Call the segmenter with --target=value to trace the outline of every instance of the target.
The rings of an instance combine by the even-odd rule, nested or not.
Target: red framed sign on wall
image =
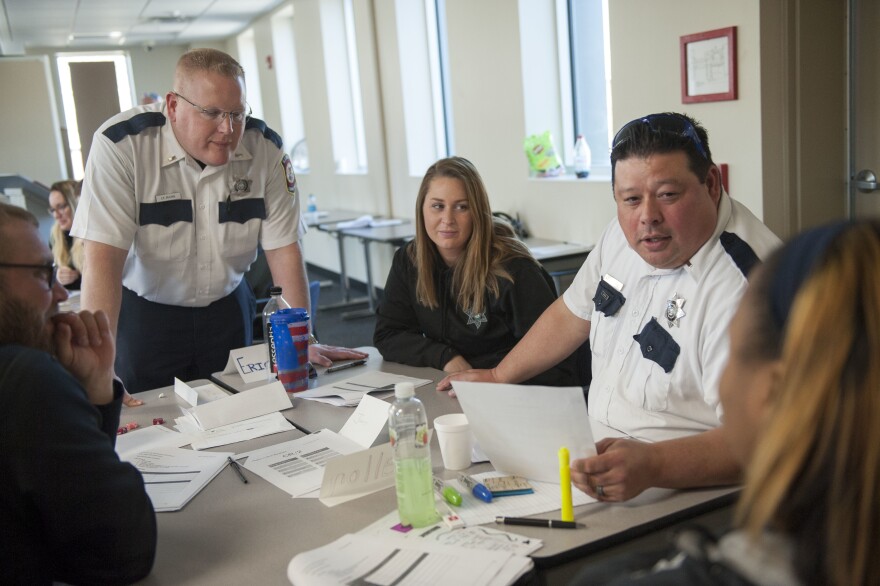
[[[735,26],[680,37],[682,103],[696,103],[737,99],[737,61],[736,28]]]

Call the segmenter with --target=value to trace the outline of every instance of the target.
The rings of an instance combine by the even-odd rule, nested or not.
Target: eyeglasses
[[[70,205],[66,203],[62,203],[55,207],[48,207],[47,210],[50,215],[54,215],[56,213],[62,213],[70,207]]]
[[[229,118],[235,125],[241,124],[252,115],[252,110],[249,104],[247,112],[229,112],[214,108],[205,108],[193,102],[187,98],[176,92],[172,91],[171,93],[185,101],[199,111],[203,118],[209,121],[216,122]]]
[[[0,268],[14,268],[40,270],[44,272],[44,277],[48,287],[51,291],[56,281],[57,268],[55,262],[45,264],[30,264],[8,263],[0,263]]]
[[[656,133],[665,132],[688,138],[694,145],[703,158],[708,160],[709,158],[695,127],[686,117],[678,114],[654,114],[633,120],[622,127],[616,134],[612,142],[612,152],[621,144],[632,138],[631,131],[640,125],[645,125],[652,131]]]

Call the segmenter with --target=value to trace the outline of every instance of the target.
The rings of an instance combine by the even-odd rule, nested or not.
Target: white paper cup
[[[442,456],[444,467],[449,470],[462,470],[468,468],[471,464],[471,455],[473,444],[473,439],[467,419],[463,413],[443,415],[434,419],[434,429],[436,433]]]

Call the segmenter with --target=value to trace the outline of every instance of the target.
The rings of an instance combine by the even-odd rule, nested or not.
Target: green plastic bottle
[[[433,490],[432,469],[427,418],[424,406],[416,396],[413,383],[397,383],[395,387],[395,400],[389,409],[389,429],[395,464],[398,510],[401,524],[417,528],[427,526],[439,521],[439,515],[436,509]]]

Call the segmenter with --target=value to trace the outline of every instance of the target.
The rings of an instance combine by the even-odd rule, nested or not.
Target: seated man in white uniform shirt
[[[437,386],[444,391],[453,379],[513,383],[530,378],[565,357],[590,337],[593,376],[587,400],[590,416],[634,439],[603,439],[597,442],[598,456],[573,460],[572,480],[579,489],[602,501],[624,501],[652,486],[678,488],[733,483],[739,478],[739,469],[719,433],[721,411],[717,386],[728,355],[727,326],[747,285],[747,272],[780,243],[777,237],[740,204],[723,192],[718,168],[712,161],[706,131],[686,115],[666,113],[635,119],[620,129],[611,145],[612,185],[618,211],[565,294],[548,308],[522,340],[495,369],[453,374]]]
[[[243,277],[262,245],[275,284],[282,287],[285,299],[294,307],[311,307],[300,242],[305,230],[300,217],[296,178],[279,136],[262,121],[249,117],[243,69],[230,55],[211,49],[195,49],[184,54],[177,63],[173,88],[162,102],[138,107],[108,119],[95,134],[88,161],[81,200],[71,233],[85,241],[85,265],[89,267],[82,285],[82,307],[106,312],[118,339],[116,370],[130,392],[172,384],[174,376],[186,380],[204,378],[224,367],[230,350],[253,342],[254,297]],[[335,359],[364,357],[362,353],[313,343],[309,353],[311,362],[327,366]]]

